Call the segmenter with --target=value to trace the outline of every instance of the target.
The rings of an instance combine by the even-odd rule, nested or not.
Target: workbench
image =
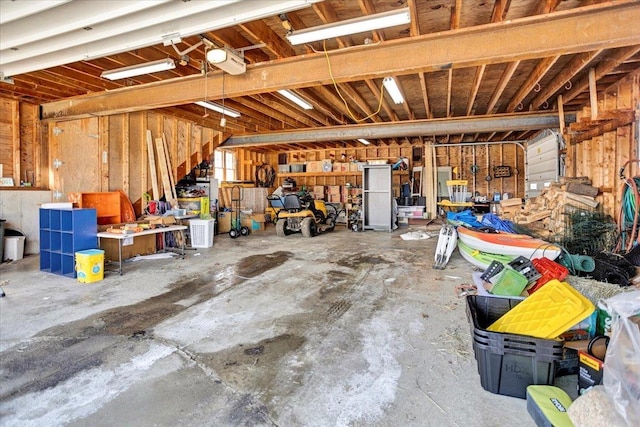
[[[107,239],[114,239],[118,240],[119,269],[118,270],[120,275],[123,275],[122,263],[123,265],[122,254],[123,241],[130,238],[134,239],[139,236],[155,234],[161,234],[163,235],[168,232],[179,232],[182,234],[181,245],[180,249],[182,258],[184,258],[185,244],[185,230],[189,227],[182,225],[170,225],[172,226],[154,228],[134,233],[124,234],[105,232],[101,232],[97,233],[98,243],[100,243],[100,239],[104,238]]]

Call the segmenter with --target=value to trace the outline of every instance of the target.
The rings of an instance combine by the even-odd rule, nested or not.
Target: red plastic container
[[[528,293],[531,294],[542,287],[545,284],[551,280],[556,279],[562,282],[569,274],[568,269],[560,264],[545,257],[534,259],[531,261],[535,269],[542,275],[531,288],[528,289]]]

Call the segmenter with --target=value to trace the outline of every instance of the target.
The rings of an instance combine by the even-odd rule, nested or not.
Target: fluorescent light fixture
[[[164,59],[145,63],[102,72],[101,77],[111,80],[115,80],[147,74],[174,69],[175,67],[175,63],[173,59]]]
[[[207,52],[207,61],[231,75],[238,75],[246,72],[246,64],[243,57],[233,50],[226,47],[224,48],[213,49]]]
[[[395,79],[392,77],[385,77],[383,80],[383,84],[386,90],[389,94],[393,100],[395,104],[400,104],[404,103],[404,99]]]
[[[292,45],[296,45],[353,34],[376,30],[411,23],[411,18],[409,8],[402,8],[402,9],[356,18],[291,32],[286,37]]]
[[[369,141],[365,139],[359,138],[358,141],[365,145],[370,145],[370,142]]]
[[[310,110],[313,109],[313,106],[299,96],[287,90],[278,90],[278,94],[279,93],[302,108],[306,110]]]
[[[206,101],[198,101],[194,103],[206,108],[223,114],[229,116],[233,118],[237,118],[241,116],[240,112],[234,110],[212,102]]]

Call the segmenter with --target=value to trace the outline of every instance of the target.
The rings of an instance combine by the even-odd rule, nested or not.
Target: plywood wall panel
[[[146,129],[144,126],[144,112],[128,113],[129,146],[128,155],[128,162],[129,180],[126,191],[123,184],[123,190],[128,195],[130,200],[134,202],[141,200],[143,193],[147,192],[146,185],[146,181],[142,179],[146,177],[147,163],[146,146]]]
[[[17,179],[16,185],[19,185],[19,178],[20,172],[19,168],[20,162],[19,152],[17,158],[15,158],[14,146],[16,138],[19,138],[19,130],[20,126],[19,117],[19,105],[17,101],[8,99],[0,99],[0,161],[3,166],[3,176],[8,177],[13,177],[15,182]]]
[[[68,192],[90,192],[103,191],[101,187],[100,147],[98,118],[94,117],[72,121],[58,122],[52,125],[50,135],[53,140],[51,158],[60,160],[63,164],[58,168],[54,170],[54,185],[53,192],[58,191],[63,194],[60,200],[64,201],[68,200]]]
[[[123,152],[123,124],[127,115],[121,114],[108,117],[108,139],[109,143],[108,148],[109,169],[108,180],[108,188],[103,191],[112,191],[122,189],[122,185],[124,178],[122,167],[123,161],[125,157],[128,153]]]
[[[20,103],[19,108],[19,119],[20,129],[19,140],[20,164],[21,178],[24,182],[28,182],[34,186],[36,178],[39,174],[40,164],[40,148],[38,128],[38,110],[37,106],[32,104]]]

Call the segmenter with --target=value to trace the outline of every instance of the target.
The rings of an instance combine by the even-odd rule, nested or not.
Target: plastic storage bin
[[[215,220],[211,219],[205,220],[194,219],[190,220],[189,219],[190,229],[191,246],[195,248],[208,248],[213,246],[214,236],[214,224]]]
[[[523,300],[518,299],[472,295],[467,297],[466,313],[470,325],[474,354],[476,359],[482,387],[492,393],[521,398],[526,398],[526,389],[528,385],[552,385],[554,381],[556,364],[563,358],[563,341],[540,339],[527,336],[486,331],[485,328]]]
[[[531,261],[536,270],[542,275],[530,289],[528,289],[528,293],[531,294],[539,289],[545,284],[554,279],[561,281],[563,281],[569,274],[568,268],[545,257],[538,258]]]
[[[96,249],[92,249],[75,252],[77,277],[78,282],[89,283],[100,281],[104,279],[104,250]]]

